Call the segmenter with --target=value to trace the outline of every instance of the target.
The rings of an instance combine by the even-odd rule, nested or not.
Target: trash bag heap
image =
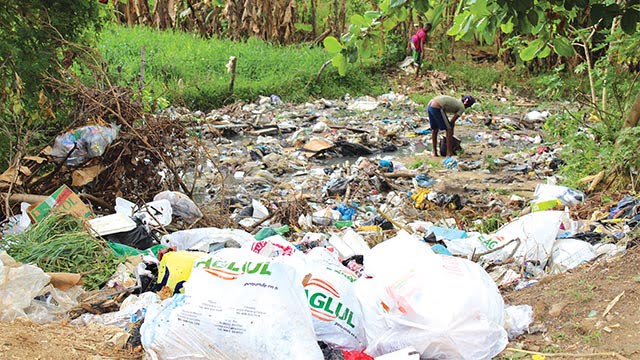
[[[60,166],[59,173],[34,182],[28,169],[10,169],[0,177],[0,187],[6,188],[7,178],[19,179],[21,188],[52,188],[46,195],[16,197],[20,212],[4,223],[0,257],[0,321],[24,318],[39,322],[66,320],[76,327],[94,323],[115,326],[127,333],[125,346],[141,348],[150,359],[205,358],[386,359],[490,359],[504,351],[509,340],[527,331],[535,316],[529,304],[505,304],[499,290],[532,286],[544,276],[561,273],[592,260],[618,256],[635,243],[627,236],[638,225],[640,200],[628,195],[614,207],[593,213],[588,220],[574,217],[590,198],[580,191],[556,184],[555,170],[562,165],[559,148],[548,148],[537,131],[550,113],[534,111],[519,117],[487,118],[477,114],[461,119],[463,154],[456,158],[428,162],[430,140],[423,109],[405,96],[393,93],[380,96],[325,100],[299,105],[285,104],[278,96],[260,97],[256,103],[235,105],[205,113],[170,107],[140,126],[152,126],[173,135],[156,142],[135,137],[124,124],[90,125],[59,135],[50,153],[27,158],[27,167],[49,161]],[[508,199],[454,179],[472,171],[489,184],[516,184],[535,181],[538,185],[530,198],[514,194]],[[114,187],[112,174],[133,176],[131,169],[123,170],[121,157],[127,157],[127,166],[143,169],[134,181],[102,198],[97,196]],[[476,155],[499,146],[511,149],[509,154],[493,157]],[[502,227],[487,228],[487,217],[504,218]],[[146,151],[135,140],[147,142]],[[165,150],[147,149],[153,144]]]

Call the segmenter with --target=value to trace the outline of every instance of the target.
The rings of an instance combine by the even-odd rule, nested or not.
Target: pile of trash
[[[573,219],[570,211],[587,198],[583,192],[554,184],[554,173],[561,164],[558,150],[547,147],[535,129],[549,113],[512,119],[469,116],[458,123],[471,129],[459,135],[465,153],[436,163],[408,163],[431,152],[424,110],[404,96],[392,93],[373,98],[325,100],[294,106],[285,104],[276,96],[262,97],[254,104],[238,104],[207,113],[168,108],[154,120],[171,123],[161,128],[177,139],[164,150],[150,149],[131,154],[122,139],[152,142],[117,126],[86,126],[59,136],[46,158],[30,157],[25,164],[50,161],[60,165],[59,180],[64,172],[76,180],[69,186],[60,184],[46,196],[19,194],[6,196],[20,204],[20,213],[5,220],[0,251],[0,318],[4,321],[21,317],[41,322],[65,319],[78,326],[97,323],[121,328],[127,346],[143,349],[150,358],[224,358],[395,359],[440,358],[489,359],[502,352],[510,339],[526,332],[534,317],[530,305],[505,305],[499,289],[531,287],[544,276],[565,272],[583,263],[624,253],[640,217],[640,199],[625,197],[615,208],[593,214],[590,219]],[[538,181],[532,197],[512,194],[508,201],[483,190],[451,181],[466,171],[474,171],[494,183]],[[114,184],[100,183],[112,173],[134,175],[132,170],[121,170],[122,162],[111,156],[115,148],[133,165],[146,169],[122,190],[99,197]],[[28,190],[34,175],[28,167],[10,168],[0,179],[0,189],[8,182]],[[478,159],[473,154],[499,146],[513,150],[507,155]],[[506,224],[491,231],[481,226],[489,215],[502,216]],[[142,188],[149,173],[160,182]]]

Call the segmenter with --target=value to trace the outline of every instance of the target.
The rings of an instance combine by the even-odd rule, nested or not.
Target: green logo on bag
[[[353,311],[347,307],[339,300],[340,296],[333,286],[325,281],[318,279],[310,278],[305,280],[305,293],[309,302],[311,312],[313,317],[323,321],[327,321],[342,320],[352,328],[356,328],[353,322]],[[321,289],[316,291],[312,292],[307,288],[314,287]]]
[[[205,260],[197,262],[193,267],[203,267],[209,274],[217,276],[227,280],[232,280],[243,274],[251,274],[270,275],[272,274],[269,268],[271,264],[270,262],[260,262],[256,263],[250,262],[238,263],[234,261],[230,262],[223,260],[213,260],[213,258],[209,258]]]

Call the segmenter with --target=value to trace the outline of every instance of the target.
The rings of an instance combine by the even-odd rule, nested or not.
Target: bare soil
[[[52,323],[44,325],[36,324],[26,320],[18,320],[11,322],[0,322],[0,359],[78,360],[90,359],[94,360],[103,359],[142,359],[142,353],[120,349],[113,343],[114,335],[118,333],[113,328],[99,325],[92,325],[84,327],[72,326],[61,323]]]

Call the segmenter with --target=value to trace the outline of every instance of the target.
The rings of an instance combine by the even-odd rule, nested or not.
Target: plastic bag
[[[486,246],[491,249],[516,239],[520,239],[520,245],[515,241],[499,250],[482,257],[483,260],[494,261],[504,261],[512,255],[517,260],[521,260],[525,259],[530,260],[539,261],[541,266],[545,266],[547,261],[551,255],[552,248],[554,244],[562,222],[563,215],[563,211],[543,211],[528,214],[506,225],[493,234],[490,246]]]
[[[352,229],[348,228],[341,234],[332,234],[329,240],[329,244],[336,249],[341,258],[346,259],[351,257],[354,255],[365,255],[370,249],[367,243],[365,242],[363,237]]]
[[[569,206],[574,206],[584,201],[585,197],[585,194],[579,191],[564,186],[545,184],[538,184],[535,189],[533,202],[534,204],[551,200],[559,200],[563,204]]]
[[[505,306],[505,329],[507,330],[508,336],[511,339],[521,335],[528,329],[529,325],[533,322],[534,318],[533,310],[530,305],[520,305],[516,306]]]
[[[366,337],[364,331],[362,309],[356,296],[353,283],[357,280],[356,274],[346,268],[339,263],[330,252],[323,248],[314,248],[304,257],[307,263],[305,272],[310,273],[305,278],[303,284],[313,319],[314,330],[318,340],[329,344],[334,348],[345,350],[363,350],[366,346]]]
[[[175,191],[163,191],[155,196],[153,200],[156,201],[165,199],[169,201],[173,210],[173,214],[180,217],[190,224],[194,223],[203,217],[204,215],[195,203],[185,194]]]
[[[596,257],[596,252],[594,247],[590,244],[584,241],[575,239],[558,239],[555,244],[551,256],[551,273],[554,274],[562,273],[592,259]]]
[[[205,253],[194,251],[178,251],[174,252],[169,252],[163,255],[158,268],[158,273],[156,287],[156,291],[160,291],[164,286],[168,286],[174,293],[182,293],[184,283],[189,279],[195,261],[205,255]]]
[[[179,294],[164,302],[160,308],[147,310],[147,317],[141,328],[141,341],[150,359],[305,359],[322,360],[323,356],[316,342],[310,312],[302,285],[296,281],[297,275],[295,269],[283,263],[273,262],[266,258],[243,249],[223,249],[216,253],[202,258],[196,262],[190,278],[185,285],[185,295]]]
[[[367,353],[372,356],[380,356],[412,345],[421,354],[421,358],[454,359],[489,359],[502,351],[507,343],[507,335],[502,325],[504,321],[504,306],[502,298],[494,282],[478,264],[462,259],[430,253],[425,244],[404,236],[397,239],[389,240],[373,248],[365,260],[365,271],[371,278],[362,277],[355,282],[356,293],[365,314],[365,329],[368,342]]]
[[[255,241],[246,243],[241,247],[266,257],[291,256],[299,251],[290,243],[280,235],[275,235],[264,239],[264,240]]]
[[[146,292],[139,295],[130,295],[121,304],[119,311],[101,314],[92,314],[86,313],[71,321],[70,324],[75,325],[81,325],[98,324],[114,326],[127,330],[130,323],[134,323],[145,317],[147,309],[154,304],[160,304],[160,299],[158,295],[152,292]]]
[[[18,317],[27,317],[26,309],[30,306],[33,298],[40,294],[43,289],[49,282],[50,278],[43,270],[36,266],[32,265],[20,265],[4,251],[0,253],[0,321],[11,321]]]
[[[189,249],[209,252],[211,245],[225,243],[231,241],[235,242],[240,246],[254,241],[254,237],[245,231],[234,229],[204,228],[198,228],[187,230],[179,231],[166,235],[161,238],[161,244],[168,246],[175,246],[177,250],[187,250]]]
[[[104,126],[90,125],[67,132],[56,137],[53,148],[49,154],[55,158],[57,162],[61,162],[66,158],[65,164],[69,166],[78,166],[90,159],[96,157],[103,155],[106,149],[117,137],[119,129],[116,125]]]

